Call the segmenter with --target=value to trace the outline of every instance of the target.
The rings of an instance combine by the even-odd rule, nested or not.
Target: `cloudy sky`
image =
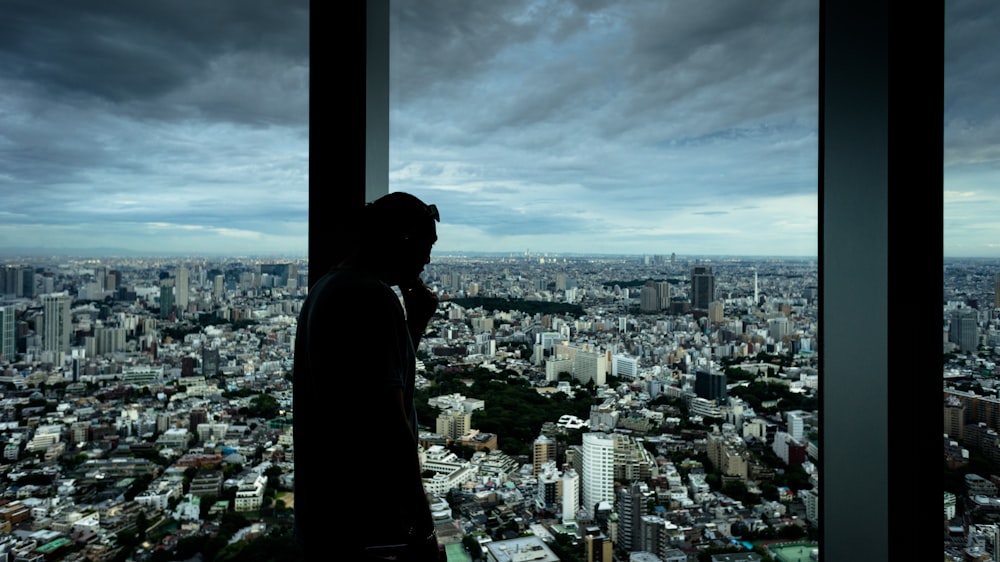
[[[210,1],[184,0],[123,2],[111,0],[3,0],[0,40],[0,247],[75,248],[122,248],[141,251],[294,252],[306,252],[308,164],[309,11],[307,1]]]
[[[620,253],[780,255],[817,255],[818,6],[815,2],[562,1],[453,2],[394,3],[391,27],[390,189],[412,192],[441,207],[440,246],[500,250]]]
[[[630,0],[468,2],[464,0],[391,2],[390,190],[411,191],[441,209],[438,250],[815,256],[817,251],[817,149],[818,3],[793,0],[779,2]],[[0,248],[120,248],[144,251],[305,254],[307,241],[309,14],[307,1],[181,0],[146,2],[5,0],[0,28]],[[968,202],[977,198],[973,175],[954,190]],[[955,136],[977,128],[970,114]]]
[[[995,87],[985,85],[1000,83],[1000,5],[989,0],[961,0],[945,4],[946,31],[945,36],[944,185],[943,250],[946,257],[1000,257],[1000,108]]]

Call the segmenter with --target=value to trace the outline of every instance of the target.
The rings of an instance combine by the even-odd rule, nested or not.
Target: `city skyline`
[[[408,3],[390,2],[390,191],[411,191],[442,209],[437,252],[547,252],[563,254],[655,254],[813,257],[818,254],[817,142],[819,4],[786,2],[754,7],[647,2],[596,4],[587,8],[564,2]],[[82,9],[75,4],[14,2],[0,26],[0,187],[5,198],[0,223],[0,253],[64,254],[75,250],[160,254],[305,255],[307,246],[309,34],[308,2],[245,5],[222,1],[210,12],[187,2]],[[1000,256],[992,240],[992,196],[986,187],[995,167],[997,112],[977,94],[999,72],[982,58],[995,8],[981,2],[947,6],[948,46],[946,53],[944,256]]]

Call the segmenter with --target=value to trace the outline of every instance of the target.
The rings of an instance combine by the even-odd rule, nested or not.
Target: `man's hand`
[[[421,337],[430,319],[438,309],[439,299],[435,292],[418,278],[413,283],[400,286],[406,310],[408,327],[414,347],[418,346]]]

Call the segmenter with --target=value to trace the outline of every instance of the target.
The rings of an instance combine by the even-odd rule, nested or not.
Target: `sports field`
[[[789,542],[785,543],[773,543],[766,546],[778,562],[813,562],[818,560],[818,553],[814,559],[812,555],[814,551],[818,551],[818,544],[805,542]]]

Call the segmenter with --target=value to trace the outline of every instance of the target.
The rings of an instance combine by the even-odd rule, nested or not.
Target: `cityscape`
[[[997,436],[1000,418],[1000,400],[996,383],[1000,329],[997,313],[1000,307],[1000,261],[995,259],[945,258],[944,263],[943,384],[944,388],[943,405],[945,481],[944,492],[945,560],[976,560],[987,561],[1000,559],[1000,501],[997,490],[1000,443]]]
[[[562,255],[526,250],[518,254],[437,254],[422,275],[441,301],[419,347],[417,404],[424,486],[449,560],[644,561],[819,559],[819,446],[818,267],[813,258],[651,255]],[[295,513],[292,372],[297,315],[307,292],[308,264],[305,259],[245,258],[56,258],[6,259],[0,278],[0,392],[3,463],[0,478],[0,556],[8,560],[266,560],[278,558],[291,541]]]

